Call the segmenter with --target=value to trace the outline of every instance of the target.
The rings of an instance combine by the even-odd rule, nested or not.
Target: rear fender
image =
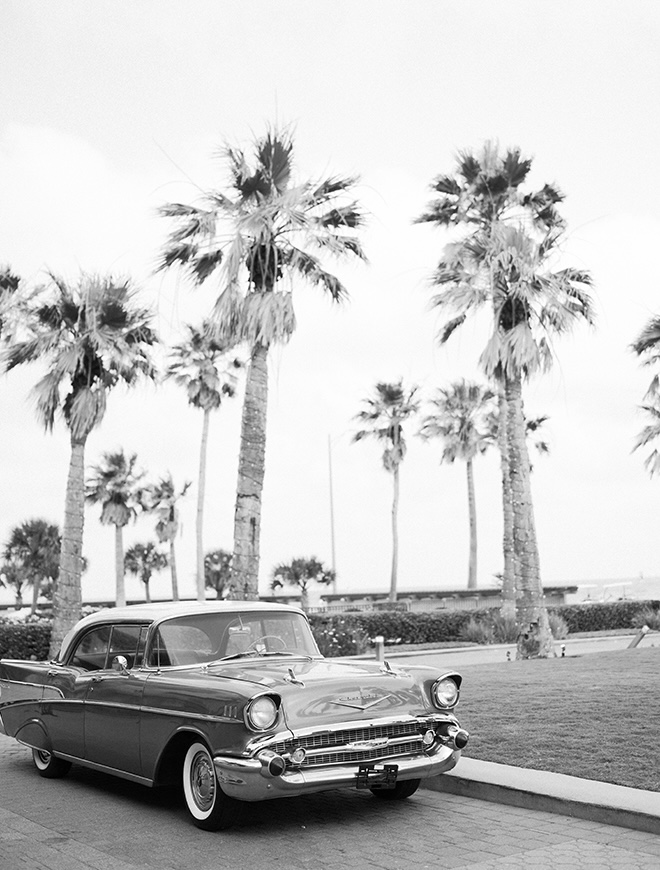
[[[49,752],[51,752],[52,748],[51,740],[42,724],[39,720],[33,719],[21,726],[14,736],[19,742],[33,748]]]

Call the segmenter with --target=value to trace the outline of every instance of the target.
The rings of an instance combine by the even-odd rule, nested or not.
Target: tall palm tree
[[[49,286],[36,290],[26,304],[23,328],[27,334],[11,343],[5,356],[7,370],[29,362],[45,363],[48,370],[34,388],[38,416],[48,432],[52,429],[57,412],[61,412],[70,434],[71,456],[67,483],[60,569],[53,605],[53,627],[51,639],[51,655],[56,654],[64,636],[80,617],[83,528],[84,520],[84,455],[88,434],[103,420],[109,392],[120,382],[132,387],[140,376],[155,377],[155,370],[148,353],[156,338],[151,326],[151,313],[136,304],[135,293],[128,281],[83,274],[76,285],[52,275]]]
[[[115,554],[116,606],[121,607],[126,605],[124,565],[123,528],[131,521],[136,519],[141,503],[141,480],[145,473],[136,469],[137,455],[133,453],[128,455],[122,449],[112,452],[104,452],[100,463],[91,467],[91,473],[86,482],[85,499],[93,504],[101,504],[101,524],[115,526]]]
[[[0,338],[7,339],[6,330],[6,319],[11,313],[19,296],[20,278],[12,272],[10,268],[6,266],[0,266]]]
[[[650,420],[639,434],[634,444],[633,451],[657,442],[660,435],[660,374],[656,371],[653,376],[644,398],[644,403],[639,407]],[[657,366],[660,361],[660,316],[654,315],[646,324],[631,346],[631,350],[640,358],[642,365],[646,367]],[[660,471],[660,451],[655,447],[644,460],[644,464],[652,477]]]
[[[331,585],[335,579],[335,572],[327,568],[315,556],[308,558],[297,558],[288,563],[280,563],[273,570],[271,578],[271,587],[273,591],[286,585],[299,588],[301,593],[301,606],[304,611],[309,611],[309,583],[314,582],[325,585]]]
[[[223,397],[234,397],[237,384],[237,373],[243,366],[242,359],[231,353],[232,346],[213,337],[211,323],[205,322],[200,329],[188,325],[186,340],[172,348],[166,375],[186,390],[189,404],[203,410],[203,420],[199,464],[197,503],[196,542],[197,570],[197,600],[205,601],[205,578],[203,536],[204,507],[208,437],[211,411],[219,408]]]
[[[495,395],[490,388],[474,382],[469,382],[463,379],[437,391],[430,403],[431,409],[423,418],[419,434],[424,438],[440,438],[444,445],[440,461],[450,463],[458,459],[466,463],[469,528],[469,556],[467,589],[477,589],[477,522],[473,462],[477,455],[486,451],[493,442],[492,429],[490,423]]]
[[[45,583],[53,583],[58,575],[60,558],[61,538],[59,527],[42,519],[32,519],[14,527],[4,548],[3,556],[7,563],[22,567],[26,578],[32,587],[32,598],[31,613],[36,613],[40,592]]]
[[[164,269],[178,263],[184,266],[198,283],[217,273],[219,294],[213,312],[219,341],[246,342],[250,355],[243,408],[234,527],[234,549],[230,598],[257,598],[262,494],[265,469],[266,427],[268,384],[267,356],[270,346],[287,342],[296,327],[292,299],[293,279],[301,279],[327,293],[336,303],[348,295],[340,279],[324,269],[319,255],[365,257],[356,234],[364,220],[357,203],[347,198],[355,184],[356,178],[332,177],[315,181],[293,179],[293,139],[287,132],[272,130],[254,140],[252,156],[239,148],[228,147],[224,150],[229,170],[228,192],[207,191],[200,206],[169,204],[160,211],[176,222],[160,264]]]
[[[448,316],[438,336],[442,343],[475,311],[487,308],[491,318],[491,334],[480,360],[484,373],[497,384],[499,395],[499,443],[502,461],[504,524],[504,584],[515,585],[517,617],[520,626],[538,625],[540,655],[548,655],[552,641],[543,595],[532,503],[522,395],[523,380],[552,365],[552,348],[548,337],[568,331],[578,319],[593,321],[589,273],[572,269],[552,271],[548,263],[559,245],[564,224],[556,209],[564,196],[552,184],[526,194],[522,188],[531,167],[531,160],[523,159],[518,148],[501,153],[496,146],[488,142],[479,154],[460,154],[455,176],[440,176],[432,186],[438,196],[419,220],[441,226],[463,226],[466,235],[447,246],[432,281],[440,290],[432,302]]]
[[[176,488],[171,473],[161,478],[159,482],[146,487],[143,492],[143,503],[146,509],[156,517],[155,531],[160,542],[169,544],[169,562],[171,574],[173,601],[179,601],[178,579],[175,548],[175,540],[179,530],[179,515],[178,502],[186,493],[192,482],[186,482],[179,492]]]
[[[167,555],[159,551],[153,542],[136,543],[127,550],[124,559],[124,567],[127,572],[139,578],[145,587],[145,596],[147,604],[151,601],[149,585],[153,574],[162,570],[167,567],[168,563]]]
[[[419,405],[415,398],[417,387],[404,388],[402,379],[394,383],[376,383],[373,396],[364,399],[364,408],[354,418],[365,427],[357,431],[353,437],[354,443],[370,436],[385,445],[382,457],[384,467],[393,477],[392,525],[392,558],[389,601],[396,601],[397,595],[399,541],[398,536],[399,478],[399,469],[407,450],[403,425],[417,413]]]

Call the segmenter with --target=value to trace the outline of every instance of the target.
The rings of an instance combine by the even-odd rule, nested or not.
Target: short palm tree
[[[424,416],[419,433],[424,439],[439,438],[443,444],[441,462],[452,463],[457,459],[466,463],[469,528],[469,556],[467,589],[477,589],[477,521],[473,462],[476,456],[486,451],[494,442],[492,430],[489,424],[492,417],[495,394],[490,388],[474,382],[469,382],[463,379],[437,391],[431,400],[429,412]]]
[[[179,600],[178,578],[175,548],[175,540],[179,530],[179,515],[178,502],[187,492],[192,483],[186,481],[181,490],[177,490],[171,474],[167,474],[156,483],[145,487],[143,491],[143,505],[148,512],[154,514],[156,521],[155,531],[160,542],[169,544],[169,563],[171,574],[173,602]]]
[[[315,556],[308,558],[297,558],[287,563],[280,563],[273,569],[271,577],[271,589],[274,591],[287,585],[299,588],[301,595],[301,606],[304,611],[309,611],[309,583],[314,582],[324,585],[331,585],[335,579],[335,572],[327,568]]]
[[[433,187],[438,196],[419,220],[442,226],[462,226],[467,234],[447,247],[431,282],[440,289],[432,303],[447,316],[438,338],[443,343],[474,312],[485,308],[490,314],[491,334],[479,361],[486,375],[498,385],[500,413],[499,440],[502,462],[504,522],[504,583],[515,583],[518,625],[538,624],[540,635],[539,654],[548,655],[553,642],[543,597],[536,532],[534,522],[522,395],[523,380],[551,366],[553,355],[549,337],[567,332],[578,320],[593,321],[589,273],[573,269],[551,270],[550,262],[559,245],[564,224],[556,209],[564,196],[551,184],[525,195],[521,190],[532,164],[516,148],[502,153],[490,142],[477,154],[461,154],[455,175],[438,177]]]
[[[131,521],[136,519],[141,503],[141,480],[145,473],[136,469],[137,456],[135,453],[127,455],[121,450],[104,453],[100,463],[92,467],[86,483],[85,499],[93,504],[101,504],[101,524],[115,526],[115,554],[116,606],[126,606],[124,570],[123,528]]]
[[[220,548],[215,550],[207,552],[204,559],[205,583],[205,587],[214,590],[218,599],[224,598],[226,592],[229,588],[231,579],[231,568],[232,554]]]
[[[57,577],[59,570],[61,543],[61,536],[58,526],[43,519],[31,519],[13,528],[4,549],[4,558],[7,563],[22,567],[24,575],[32,587],[32,598],[31,613],[35,614],[41,589],[47,584],[52,584]]]
[[[189,325],[185,341],[174,346],[170,353],[170,361],[165,374],[186,390],[189,404],[203,411],[203,421],[199,465],[197,503],[196,544],[197,568],[197,600],[205,600],[203,529],[207,450],[210,418],[211,412],[219,408],[224,397],[233,397],[236,390],[239,370],[243,367],[243,361],[233,352],[231,346],[214,338],[210,323],[204,323],[200,329]]]
[[[392,524],[392,557],[389,600],[396,601],[397,595],[399,539],[398,534],[399,481],[399,470],[407,449],[404,433],[404,424],[418,412],[419,404],[416,398],[417,387],[404,388],[402,379],[394,383],[376,383],[374,390],[374,395],[363,400],[364,408],[354,418],[364,427],[357,431],[353,437],[353,443],[371,437],[385,445],[382,457],[384,469],[393,475]]]
[[[162,570],[168,566],[168,560],[167,555],[159,551],[153,542],[136,543],[127,550],[124,559],[124,567],[127,572],[139,578],[145,587],[145,596],[147,604],[151,601],[149,585],[153,574]]]
[[[246,342],[250,355],[243,409],[235,515],[231,598],[258,598],[262,490],[264,481],[268,384],[267,356],[270,346],[286,343],[296,327],[292,295],[294,278],[320,288],[336,303],[348,295],[340,280],[322,266],[322,255],[364,257],[356,232],[364,222],[362,212],[349,196],[355,184],[355,178],[330,177],[319,181],[295,181],[293,171],[293,140],[289,134],[275,129],[254,140],[252,155],[232,146],[224,149],[229,171],[228,191],[208,190],[200,206],[169,204],[160,211],[176,223],[164,253],[162,267],[183,264],[197,283],[217,274],[219,293],[213,314],[219,341]]]
[[[70,284],[52,274],[50,284],[34,292],[27,301],[22,326],[23,334],[11,342],[4,357],[8,370],[25,363],[39,362],[46,365],[48,370],[34,388],[38,416],[48,431],[52,429],[58,410],[62,415],[70,433],[71,455],[67,485],[60,568],[53,605],[53,626],[50,652],[55,656],[65,634],[79,618],[81,607],[81,584],[84,511],[84,455],[88,434],[103,420],[109,392],[120,382],[132,387],[141,376],[154,378],[155,369],[149,355],[156,338],[151,326],[151,313],[136,303],[135,292],[128,281],[83,274],[77,284]]]
[[[23,590],[30,582],[28,571],[20,561],[11,559],[0,564],[0,586],[13,590],[15,598],[15,605],[16,609],[21,609],[23,605]]]

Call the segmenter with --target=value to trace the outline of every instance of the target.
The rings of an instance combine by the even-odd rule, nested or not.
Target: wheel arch
[[[185,729],[174,734],[167,743],[157,760],[153,782],[154,786],[179,786],[183,764],[186,753],[191,744],[197,741],[201,741],[208,746],[208,742],[203,732],[193,729]]]

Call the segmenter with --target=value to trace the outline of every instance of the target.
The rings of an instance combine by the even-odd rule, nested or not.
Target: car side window
[[[146,636],[146,627],[136,625],[117,625],[113,626],[108,652],[108,659],[106,667],[111,667],[115,656],[120,655],[126,657],[128,669],[140,665],[144,648],[144,640]],[[142,639],[142,647],[140,650],[140,639]]]
[[[70,664],[82,668],[87,671],[103,669],[106,665],[111,629],[111,625],[102,625],[94,628],[84,634],[76,647],[70,660]]]

